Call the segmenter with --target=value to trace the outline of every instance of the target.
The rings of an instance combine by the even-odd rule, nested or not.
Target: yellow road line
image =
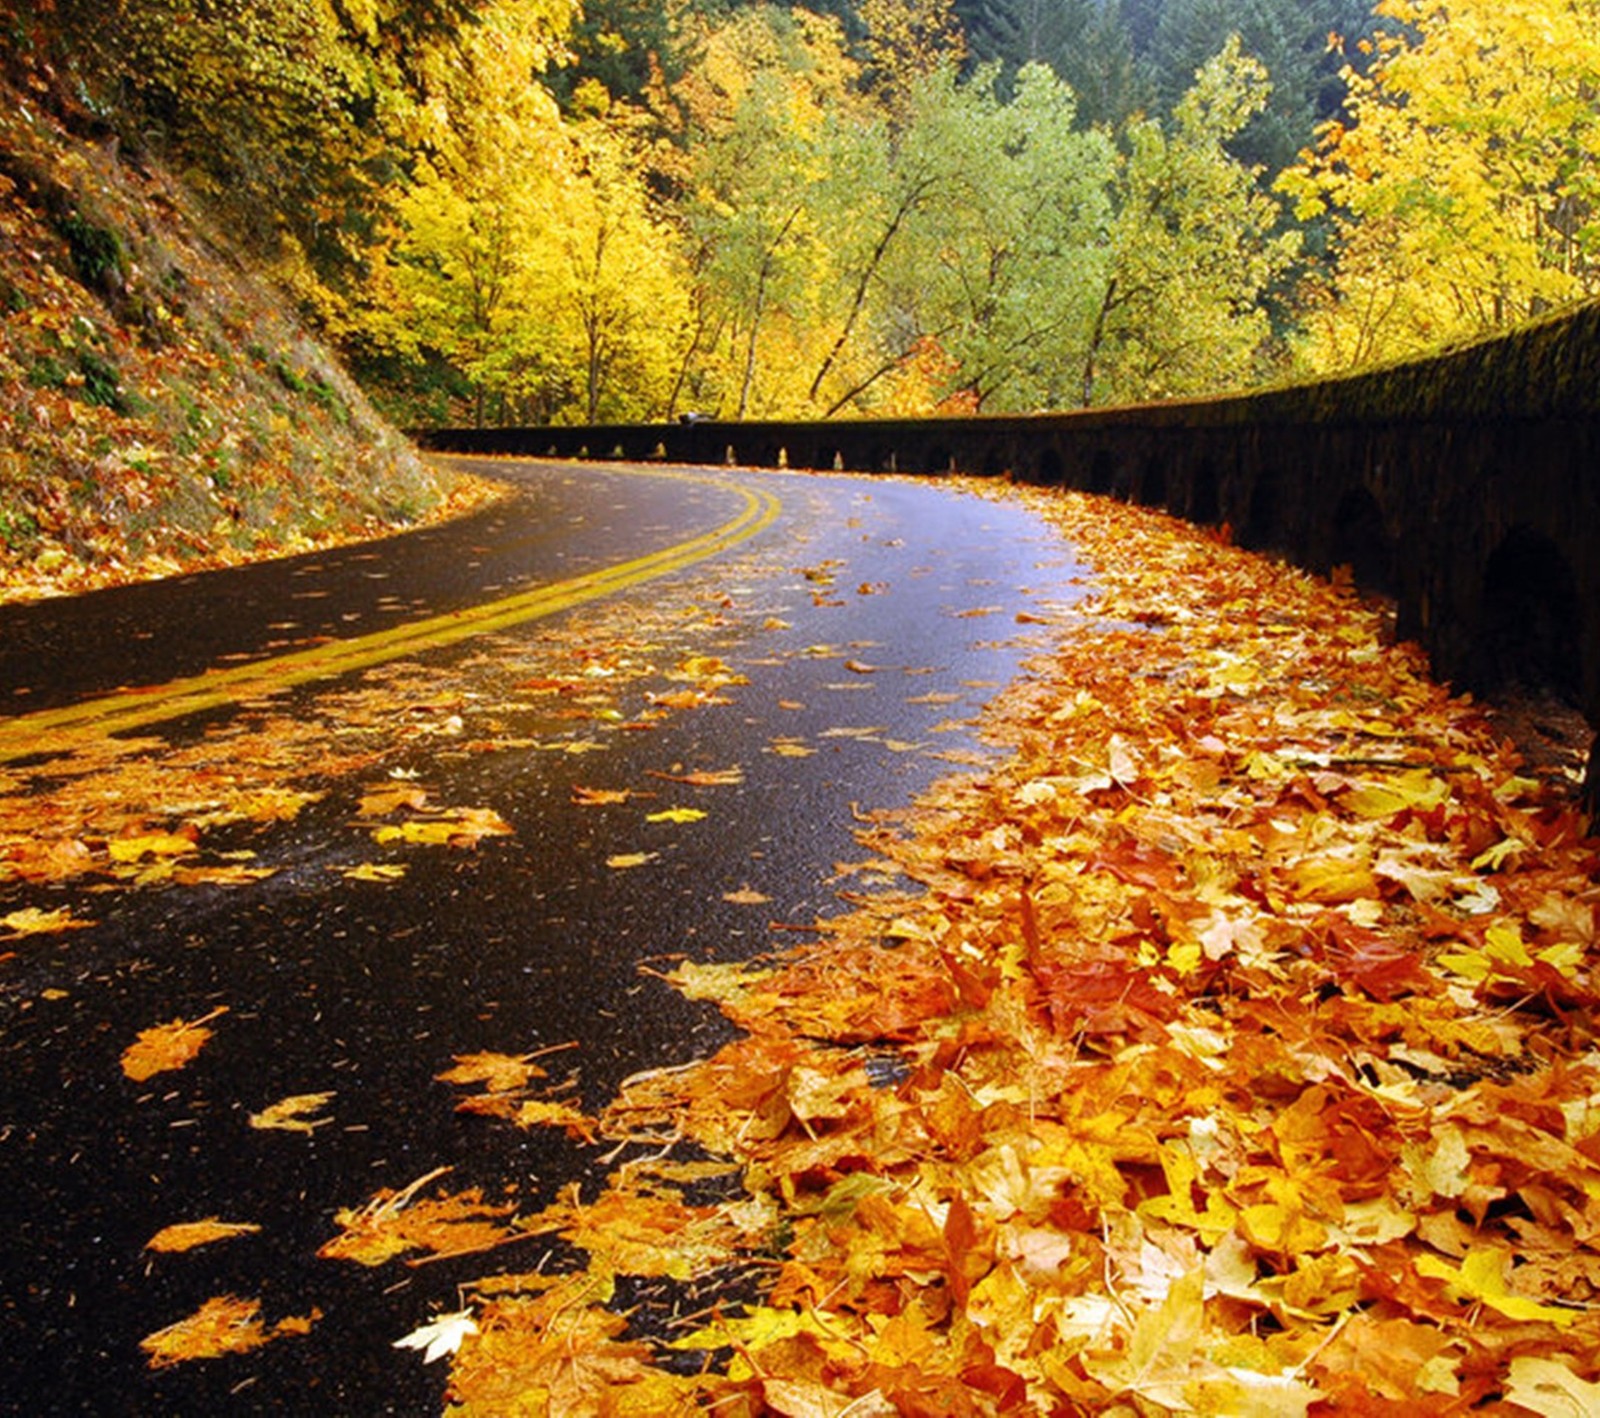
[[[315,680],[327,679],[541,618],[687,567],[722,552],[758,534],[776,520],[782,505],[769,492],[733,485],[745,504],[735,518],[709,531],[643,556],[467,609],[278,656],[147,687],[141,687],[0,722],[0,765],[36,754],[62,754],[87,741],[251,699]],[[647,475],[714,481],[694,474],[651,473]]]

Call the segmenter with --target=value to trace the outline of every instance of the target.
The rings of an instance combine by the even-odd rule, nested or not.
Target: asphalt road
[[[407,730],[365,774],[328,776],[320,799],[292,818],[235,831],[268,878],[241,886],[0,881],[0,912],[67,905],[95,926],[0,945],[0,1190],[6,1209],[0,1276],[0,1411],[36,1414],[436,1413],[445,1376],[392,1342],[458,1299],[458,1285],[492,1269],[560,1265],[559,1243],[524,1242],[513,1255],[371,1269],[315,1258],[337,1211],[448,1165],[452,1189],[477,1184],[532,1211],[566,1182],[595,1177],[600,1149],[453,1110],[460,1093],[435,1078],[460,1053],[557,1049],[545,1062],[572,1085],[564,1096],[595,1109],[629,1073],[706,1053],[728,1035],[714,1008],[685,1002],[640,964],[749,957],[794,939],[786,930],[837,910],[838,865],[860,858],[852,807],[894,809],[980,748],[963,724],[1040,642],[1025,613],[1082,593],[1071,552],[1025,513],[930,483],[722,471],[674,479],[639,469],[497,464],[517,494],[490,512],[453,525],[340,552],[0,612],[1,748],[76,704],[141,705],[139,730],[178,748],[252,717],[312,722],[372,682],[399,684],[391,711]],[[422,785],[435,801],[492,808],[513,830],[467,849],[399,844],[385,850],[404,876],[358,887],[342,871],[375,855],[356,805],[373,779]],[[219,1293],[260,1297],[268,1317],[321,1312],[309,1335],[282,1338],[254,1353],[150,1371],[137,1341]],[[215,1039],[191,1065],[141,1084],[124,1077],[118,1057],[141,1028],[227,1006]],[[507,687],[535,685],[552,656],[603,680],[632,665],[605,715],[585,719],[562,695],[511,704]],[[151,1256],[144,1244],[161,1225],[211,1216],[261,1225],[260,1233],[182,1255]],[[310,1133],[258,1132],[246,1119],[276,1098],[332,1091],[331,1122]],[[709,702],[648,717],[691,683],[670,674],[697,656],[739,675]],[[318,661],[290,688],[272,688],[277,669],[332,646],[364,646],[357,670]],[[164,704],[162,687],[208,673],[222,694]],[[580,806],[575,787],[639,792],[630,802]],[[739,768],[739,783],[684,785],[685,774]],[[685,805],[705,818],[652,824],[649,812]],[[635,566],[635,582],[607,590],[606,568]],[[513,609],[473,627],[485,603]]]

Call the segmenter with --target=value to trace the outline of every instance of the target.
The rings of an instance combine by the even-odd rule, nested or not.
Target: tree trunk
[[[801,213],[803,207],[797,206],[790,214],[764,253],[760,271],[746,352],[745,364],[737,412],[737,417],[741,419],[745,417],[753,384],[759,328],[765,302],[765,294],[778,248]]]
[[[1114,303],[1118,280],[1114,276],[1108,284],[1105,295],[1097,313],[1095,324],[1085,355],[1082,385],[1082,408],[1091,407],[1095,380],[1097,373],[1096,365],[1098,354],[1103,344],[1107,320]]]
[[[1600,835],[1600,731],[1597,732],[1591,744],[1583,787],[1581,801],[1591,835]]]

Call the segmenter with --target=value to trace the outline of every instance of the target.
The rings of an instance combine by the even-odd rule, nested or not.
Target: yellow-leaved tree
[[[417,158],[395,206],[395,231],[386,262],[377,273],[379,289],[360,321],[365,337],[404,363],[438,359],[470,387],[475,420],[482,422],[491,404],[527,394],[536,384],[563,377],[551,367],[559,341],[527,319],[561,259],[555,220],[565,205],[566,137],[556,103],[537,81],[551,50],[552,16],[517,0],[500,0],[426,69],[424,99],[402,117]]]
[[[1346,67],[1349,121],[1326,124],[1317,146],[1279,180],[1302,219],[1331,216],[1336,240],[1332,277],[1307,292],[1308,356],[1316,369],[1334,369],[1394,358],[1526,319],[1559,304],[1600,293],[1600,0],[1379,0],[1376,13],[1393,24],[1372,40],[1367,72]]]
[[[578,366],[581,401],[575,401],[571,413],[588,423],[663,418],[668,412],[690,335],[690,297],[681,237],[651,196],[635,150],[624,134],[597,117],[578,128],[570,152],[575,164],[559,225],[562,265],[550,290],[560,308],[551,324],[574,339],[570,359]]]

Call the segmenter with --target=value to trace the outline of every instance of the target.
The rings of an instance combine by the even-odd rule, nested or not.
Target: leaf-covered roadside
[[[452,1331],[451,1410],[462,1413],[977,1414],[981,1413],[1456,1414],[1498,1401],[1508,1413],[1592,1412],[1600,1392],[1600,1057],[1594,1041],[1596,856],[1562,787],[1527,777],[1478,709],[1431,684],[1413,650],[1384,644],[1382,615],[1353,596],[1152,513],[1067,496],[1028,494],[1100,571],[1099,602],[991,711],[989,728],[1013,756],[982,776],[950,780],[868,845],[916,889],[861,897],[812,944],[759,969],[688,964],[677,975],[688,992],[717,999],[746,1035],[708,1059],[633,1080],[599,1121],[623,1162],[593,1203],[572,1194],[515,1229],[558,1230],[589,1259],[575,1274],[499,1274],[478,1283]],[[738,1196],[707,1200],[708,1154],[737,1168]],[[754,1272],[764,1276],[758,1305],[704,1302]],[[643,1279],[660,1295],[632,1323],[620,1313]]]
[[[472,506],[491,495],[488,486],[426,464],[373,411],[361,391],[285,311],[284,296],[226,256],[180,187],[163,174],[73,137],[35,96],[0,79],[0,602],[70,592],[363,539]]]

